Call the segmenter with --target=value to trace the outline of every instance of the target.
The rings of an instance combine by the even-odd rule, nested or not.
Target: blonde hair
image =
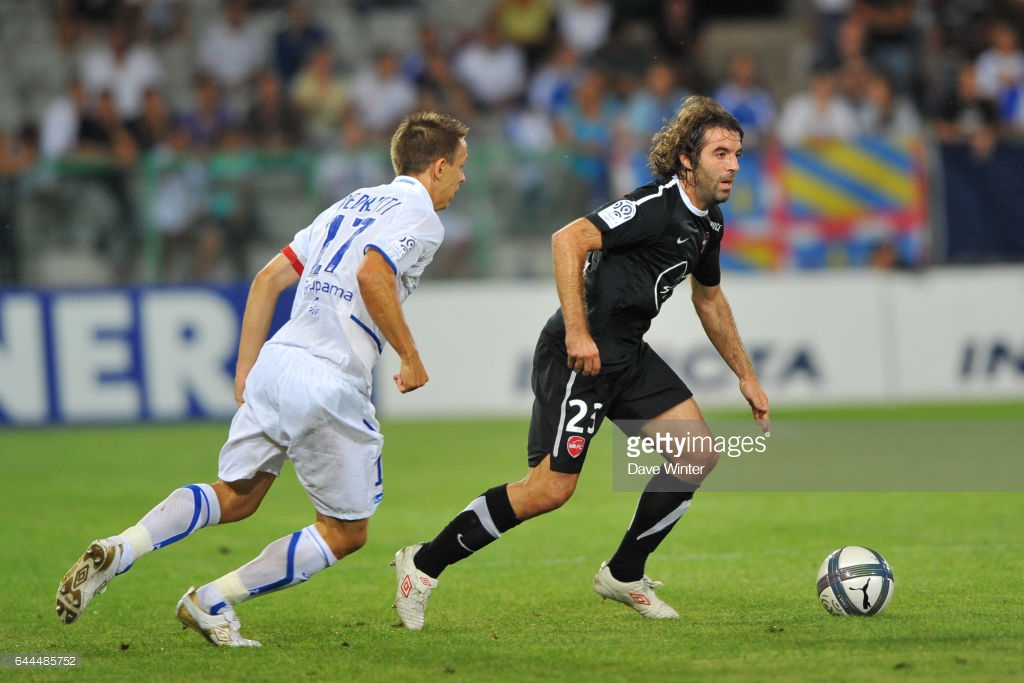
[[[708,96],[694,95],[685,99],[673,119],[654,135],[648,159],[648,165],[657,176],[685,176],[698,166],[701,151],[706,143],[704,139],[707,131],[713,128],[722,128],[737,133],[742,141],[743,130],[737,119],[714,100]],[[684,155],[690,162],[690,169],[685,168],[679,156]]]

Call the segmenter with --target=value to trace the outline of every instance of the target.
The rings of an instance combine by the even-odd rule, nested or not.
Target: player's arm
[[[393,378],[400,392],[406,393],[424,385],[429,378],[420,358],[412,335],[403,314],[394,269],[379,251],[370,248],[365,254],[357,272],[357,280],[364,305],[375,323],[379,327],[388,343],[394,348],[401,361],[400,371]]]
[[[587,218],[578,218],[552,235],[552,246],[555,283],[566,327],[566,345],[568,353],[568,367],[574,371],[587,375],[596,375],[600,370],[601,363],[598,348],[589,331],[584,294],[583,268],[589,252],[602,249],[602,232]]]
[[[760,384],[753,366],[740,337],[728,302],[719,285],[709,286],[701,284],[697,278],[692,278],[692,302],[703,327],[709,339],[722,357],[739,379],[740,391],[750,405],[754,419],[766,433],[770,430],[768,399]]]
[[[299,276],[291,260],[282,253],[278,253],[273,259],[257,273],[250,288],[242,321],[235,377],[235,400],[240,406],[243,402],[242,395],[247,377],[255,362],[261,348],[267,337],[278,298],[283,291],[298,282]]]

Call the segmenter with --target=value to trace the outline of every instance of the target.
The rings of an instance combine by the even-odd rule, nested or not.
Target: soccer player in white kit
[[[419,388],[429,380],[402,312],[402,303],[415,287],[445,235],[437,213],[448,205],[465,179],[467,125],[445,114],[422,112],[404,118],[391,140],[391,158],[397,177],[388,185],[358,189],[323,212],[257,274],[251,288],[243,317],[235,382],[237,409],[219,459],[217,483],[181,486],[123,533],[94,541],[60,581],[55,607],[59,619],[71,624],[113,577],[128,570],[140,556],[182,539],[203,527],[245,519],[256,510],[288,459],[316,509],[316,522],[269,544],[257,558],[217,580],[187,591],[177,605],[177,618],[218,646],[259,646],[260,642],[242,637],[234,605],[253,597],[298,584],[366,544],[368,520],[382,499],[381,436],[370,397],[373,368],[388,342],[401,358],[400,370],[393,378],[402,394]],[[272,314],[280,293],[298,283],[290,319],[267,341]]]

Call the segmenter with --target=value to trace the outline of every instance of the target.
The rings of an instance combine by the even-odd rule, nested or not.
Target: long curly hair
[[[657,176],[685,176],[698,166],[701,151],[706,143],[704,138],[707,131],[713,128],[721,128],[737,133],[742,141],[743,129],[736,118],[709,96],[694,95],[685,99],[673,119],[654,135],[648,159],[648,165]],[[690,162],[690,169],[685,168],[679,156],[684,155]]]

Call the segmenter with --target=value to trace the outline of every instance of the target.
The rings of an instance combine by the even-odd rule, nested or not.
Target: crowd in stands
[[[119,210],[119,227],[99,243],[124,282],[137,278],[142,225],[155,224],[163,238],[163,276],[171,277],[172,257],[179,244],[193,253],[187,276],[202,277],[220,256],[243,243],[252,225],[239,183],[229,193],[211,190],[211,179],[244,175],[244,169],[211,167],[216,154],[242,149],[271,153],[291,150],[340,151],[385,142],[403,114],[424,108],[447,110],[472,126],[474,141],[502,140],[522,150],[563,150],[589,189],[588,203],[603,201],[641,181],[649,139],[688,93],[710,93],[739,118],[745,129],[747,150],[866,135],[921,136],[969,144],[982,159],[1000,139],[1024,137],[1024,0],[813,0],[806,79],[790,92],[772,92],[761,83],[761,69],[789,69],[788,55],[770,64],[737,45],[723,74],[708,73],[702,29],[709,4],[693,0],[656,0],[634,3],[605,0],[492,0],[484,21],[456,35],[434,22],[420,21],[416,32],[372,47],[361,62],[343,58],[338,41],[318,15],[323,6],[298,0],[222,0],[216,21],[196,25],[186,0],[60,0],[52,13],[53,31],[71,67],[64,91],[19,129],[0,132],[0,219],[0,282],[18,282],[17,235],[9,228],[18,180],[41,160],[85,159],[103,162],[102,182]],[[171,92],[172,74],[153,48],[170,43],[188,46],[190,93]],[[140,208],[131,184],[145,159],[169,169],[151,206]],[[355,17],[381,11],[421,12],[426,0],[347,1]],[[255,18],[274,15],[277,23],[271,34],[258,30]]]

